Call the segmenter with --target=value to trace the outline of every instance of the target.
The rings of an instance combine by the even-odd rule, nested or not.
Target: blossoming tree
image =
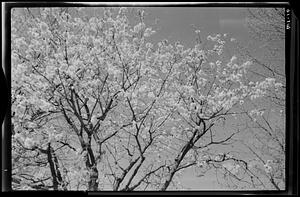
[[[247,69],[252,66],[250,61],[240,62],[236,56],[228,57],[223,51],[230,39],[219,34],[207,37],[207,43],[202,42],[200,31],[196,31],[197,42],[193,48],[185,48],[179,41],[173,44],[164,39],[155,46],[149,39],[155,31],[146,25],[144,11],[138,11],[138,24],[133,24],[127,17],[126,9],[105,9],[102,17],[92,17],[84,16],[81,10],[76,8],[39,8],[37,9],[16,9],[12,11],[12,77],[13,173],[13,188],[18,189],[111,190],[120,191],[145,190],[166,190],[171,187],[178,189],[183,170],[193,167],[203,174],[212,167],[222,169],[234,175],[243,170],[247,173],[247,165],[227,152],[217,152],[216,147],[228,146],[245,126],[234,119],[235,115],[247,114],[254,108],[246,103],[266,96],[268,90],[281,88],[281,84],[269,78],[254,82],[247,74]],[[247,112],[239,110],[241,105],[247,105]]]

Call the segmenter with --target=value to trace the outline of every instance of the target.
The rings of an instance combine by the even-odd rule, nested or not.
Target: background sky
[[[158,31],[156,35],[154,35],[158,40],[167,39],[171,41],[175,41],[180,40],[184,44],[188,46],[192,46],[195,42],[195,35],[193,27],[192,29],[192,24],[201,30],[202,39],[205,38],[209,34],[216,34],[220,33],[222,34],[226,33],[230,36],[235,38],[240,41],[245,42],[249,41],[249,35],[248,30],[246,26],[246,8],[214,8],[210,7],[206,8],[202,7],[154,7],[151,8],[149,7],[144,9],[149,15],[150,20],[155,20],[155,18],[158,18]]]

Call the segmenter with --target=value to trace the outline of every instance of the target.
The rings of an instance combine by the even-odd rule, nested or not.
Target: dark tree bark
[[[50,167],[52,178],[53,184],[53,188],[54,190],[58,190],[58,183],[57,176],[55,168],[55,165],[52,159],[52,152],[51,150],[52,148],[49,142],[48,144],[47,153],[47,157]]]

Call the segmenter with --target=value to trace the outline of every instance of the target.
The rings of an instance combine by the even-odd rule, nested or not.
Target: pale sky
[[[153,35],[158,39],[167,39],[171,41],[181,40],[185,45],[190,46],[194,44],[195,38],[195,34],[191,24],[195,25],[196,27],[200,29],[203,34],[202,40],[209,34],[227,33],[229,36],[234,37],[240,41],[245,42],[249,40],[249,35],[245,20],[246,14],[246,8],[229,8],[197,7],[149,7],[144,9],[149,13],[149,18],[152,18],[152,22],[155,18],[159,18],[158,26],[159,30],[156,35]]]

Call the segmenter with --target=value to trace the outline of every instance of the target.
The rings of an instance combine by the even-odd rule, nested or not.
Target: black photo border
[[[165,195],[293,195],[298,195],[299,175],[299,120],[299,66],[299,22],[296,11],[296,6],[288,2],[230,2],[226,3],[222,2],[206,2],[202,3],[188,2],[130,2],[126,3],[108,2],[40,2],[10,2],[2,3],[2,54],[1,85],[1,93],[3,98],[1,104],[1,119],[2,149],[1,160],[2,192],[7,192],[18,193],[22,191],[13,191],[11,187],[11,95],[11,47],[10,45],[11,35],[10,31],[11,25],[10,13],[12,8],[21,7],[102,7],[110,6],[117,7],[121,6],[134,7],[190,7],[194,6],[199,7],[282,7],[286,8],[286,32],[285,47],[286,51],[285,55],[286,85],[286,176],[286,189],[281,191],[267,190],[254,190],[248,191],[242,190],[236,191],[220,190],[212,191],[206,190],[202,191],[169,191],[161,192],[157,191],[125,192],[102,191],[94,192],[88,191],[84,192],[76,191],[69,191],[66,193],[73,192],[91,195],[156,195],[160,194]],[[51,192],[65,192],[63,191],[49,191]],[[38,191],[25,191],[28,193]]]

